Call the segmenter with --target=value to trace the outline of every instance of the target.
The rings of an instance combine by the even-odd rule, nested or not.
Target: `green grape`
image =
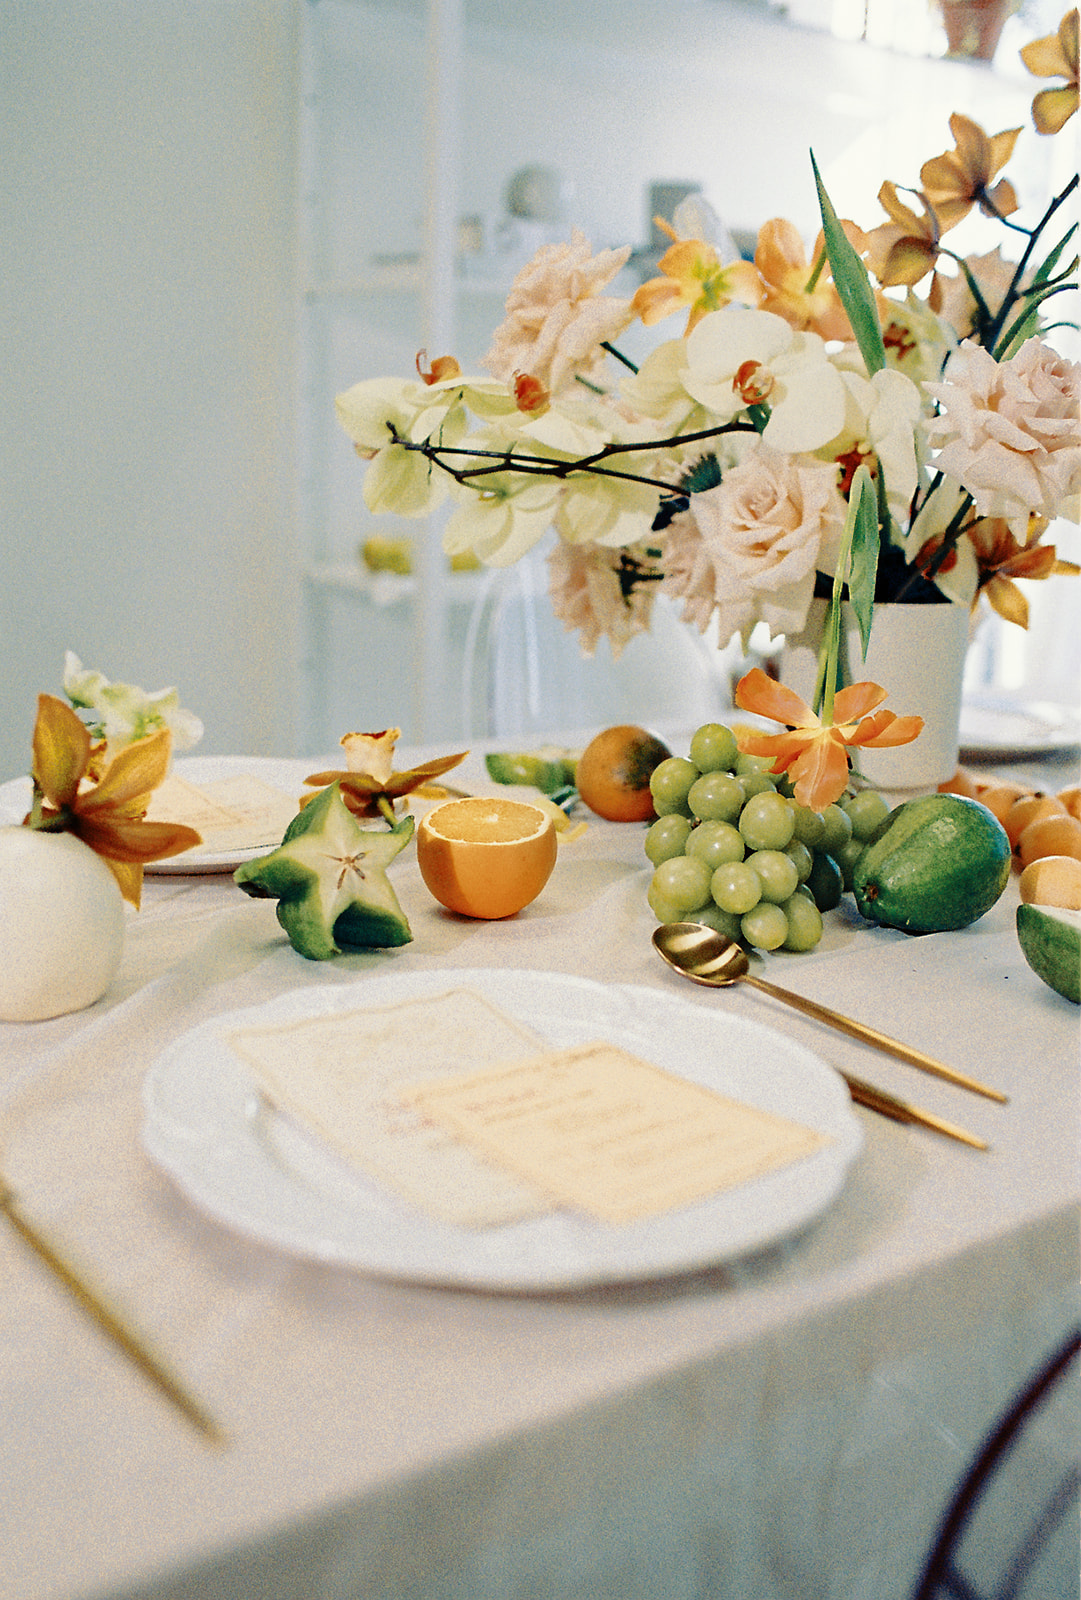
[[[795,823],[794,811],[790,803],[774,790],[770,790],[748,798],[739,818],[739,830],[751,850],[784,850],[793,838]]]
[[[878,826],[890,814],[890,805],[878,791],[868,789],[860,791],[841,802],[842,808],[848,815],[852,825],[853,838],[863,841],[868,840]]]
[[[645,853],[654,866],[683,853],[692,829],[691,819],[679,814],[670,814],[658,818],[647,830],[644,843]]]
[[[745,798],[751,798],[762,793],[776,793],[775,781],[768,774],[760,772],[750,772],[739,775],[739,781],[743,789]]]
[[[796,866],[799,884],[803,885],[809,876],[813,865],[813,853],[804,843],[794,838],[785,848],[784,852],[793,862]]]
[[[748,912],[760,901],[762,893],[761,880],[752,866],[746,861],[724,863],[714,870],[710,887],[713,901],[720,909],[738,915]]]
[[[821,846],[827,853],[835,856],[842,846],[852,838],[852,823],[846,812],[838,805],[832,804],[823,810],[824,833]]]
[[[663,759],[652,773],[650,779],[650,788],[655,810],[659,817],[671,814],[690,815],[687,800],[691,786],[699,777],[698,770],[691,761],[683,757],[674,756]]]
[[[714,903],[698,909],[694,914],[693,920],[706,926],[725,937],[738,941],[741,936],[741,918],[737,915],[724,911]]]
[[[761,898],[765,901],[779,905],[791,897],[798,885],[798,872],[795,864],[790,857],[779,851],[764,849],[755,852],[746,858],[746,863],[757,875],[761,884]]]
[[[680,916],[688,916],[710,901],[712,872],[706,863],[693,857],[679,856],[668,859],[655,868],[651,882],[651,889],[657,899],[667,906],[676,908]]]
[[[821,939],[823,930],[822,916],[813,899],[797,891],[782,907],[788,926],[782,948],[799,952],[805,952],[815,948]]]
[[[763,902],[746,913],[741,920],[741,932],[744,939],[755,948],[773,950],[780,948],[788,937],[788,921],[784,910],[777,904]]]
[[[851,890],[853,885],[853,876],[856,863],[865,846],[864,841],[853,837],[843,845],[836,853],[835,858],[840,869],[845,890]]]
[[[741,781],[729,772],[714,771],[701,775],[692,785],[686,798],[691,813],[701,820],[712,820],[735,823],[745,802],[745,793]]]
[[[740,752],[737,756],[733,770],[740,777],[758,774],[768,774],[776,757],[769,755],[761,756]],[[771,787],[773,782],[771,777]]]
[[[822,814],[808,807],[795,805],[795,816],[794,837],[812,849],[820,847],[825,833],[825,826]]]
[[[647,903],[659,923],[679,922],[688,920],[687,915],[681,908],[665,900],[663,896],[656,894],[652,881],[647,891]],[[695,911],[694,916],[695,920],[699,919],[701,911]]]
[[[729,822],[705,820],[692,830],[685,846],[685,854],[703,859],[712,871],[723,863],[742,860],[745,853],[745,845],[740,831]]]
[[[836,860],[826,852],[815,850],[813,854],[812,867],[806,883],[819,910],[824,912],[835,908],[840,903],[844,890],[844,883],[841,869]]]
[[[729,727],[716,723],[707,723],[698,728],[690,740],[689,756],[701,773],[732,770],[738,754],[735,736]]]

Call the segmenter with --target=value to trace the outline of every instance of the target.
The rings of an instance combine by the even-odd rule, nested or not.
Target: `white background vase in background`
[[[885,707],[899,715],[915,714],[924,718],[924,730],[912,744],[890,748],[853,750],[854,762],[871,785],[891,793],[931,790],[954,775],[958,764],[962,684],[970,631],[969,608],[954,603],[928,604],[876,604],[867,658],[863,659],[858,623],[849,605],[842,608],[841,682],[875,681],[888,692]],[[781,680],[810,702],[814,688],[827,605],[823,600],[814,600],[803,633],[786,637],[780,668]]]
[[[100,999],[114,979],[121,960],[125,921],[124,903],[117,880],[100,856],[71,834],[42,832],[19,826],[0,827],[0,1022],[40,1021],[84,1008]]]

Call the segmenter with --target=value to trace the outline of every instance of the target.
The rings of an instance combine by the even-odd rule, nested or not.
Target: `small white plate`
[[[175,759],[171,770],[197,787],[223,779],[246,775],[258,779],[289,797],[295,797],[299,810],[299,797],[304,791],[304,778],[320,768],[317,757],[294,760],[254,757],[188,757]],[[267,853],[280,843],[282,828],[277,837],[254,842],[249,846],[217,851],[203,844],[179,855],[146,864],[147,874],[175,875],[230,873],[244,863]],[[0,784],[0,823],[21,823],[31,804],[31,779],[25,776]]]
[[[1067,708],[1044,702],[1023,704],[1000,697],[974,696],[965,698],[960,717],[960,761],[967,762],[1019,759],[1044,755],[1067,755],[1081,748],[1081,718]]]
[[[844,1081],[818,1057],[770,1029],[642,986],[607,985],[554,973],[486,970],[401,972],[290,993],[261,1006],[218,1017],[181,1037],[155,1061],[144,1082],[143,1142],[149,1154],[203,1210],[237,1231],[297,1254],[401,1280],[509,1291],[552,1290],[639,1280],[698,1270],[772,1244],[808,1225],[835,1200],[863,1141]],[[437,994],[456,987],[472,988],[558,1049],[604,1038],[677,1075],[824,1133],[830,1142],[796,1163],[700,1203],[634,1224],[614,1228],[563,1212],[498,1228],[470,1230],[437,1222],[360,1175],[264,1102],[247,1067],[226,1042],[237,1027],[275,1025]]]

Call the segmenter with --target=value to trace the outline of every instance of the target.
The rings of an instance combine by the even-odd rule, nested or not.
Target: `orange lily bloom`
[[[937,216],[940,229],[944,232],[963,220],[977,203],[986,215],[1005,217],[1016,210],[1018,202],[1012,185],[1004,178],[990,188],[993,180],[1011,156],[1021,129],[1015,128],[990,136],[975,122],[959,113],[953,113],[948,121],[957,148],[925,162],[920,172],[924,197]]]
[[[1021,48],[1020,55],[1029,72],[1038,77],[1061,77],[1066,80],[1063,85],[1038,91],[1032,103],[1032,118],[1038,133],[1048,135],[1058,132],[1079,108],[1079,13],[1076,7],[1062,17],[1057,33],[1033,41]]]
[[[173,856],[202,842],[198,832],[181,824],[143,821],[152,792],[167,775],[172,735],[165,729],[122,748],[96,783],[87,783],[95,748],[87,730],[73,710],[55,697],[43,694],[38,697],[38,713],[33,736],[34,807],[26,821],[31,828],[72,833],[102,857],[118,881],[123,897],[139,908],[144,863]]]
[[[868,265],[883,287],[900,286],[913,287],[929,272],[933,272],[938,259],[941,229],[937,215],[924,207],[922,216],[901,200],[896,185],[887,179],[880,188],[878,199],[891,220],[866,235]],[[937,276],[932,282],[929,304],[937,312],[939,296]]]
[[[463,761],[468,752],[461,752],[453,755],[432,760],[407,770],[384,775],[354,770],[335,770],[316,773],[306,778],[304,783],[320,792],[333,783],[339,783],[342,798],[349,810],[357,817],[392,815],[395,801],[413,792],[425,797],[444,797],[444,786],[431,782]],[[318,796],[314,793],[301,797],[301,810]]]
[[[736,300],[753,308],[758,306],[762,297],[762,285],[754,266],[741,260],[722,266],[717,250],[700,239],[680,239],[663,219],[657,217],[656,224],[670,234],[674,242],[665,252],[658,263],[662,276],[640,284],[631,301],[632,313],[649,327],[683,307],[690,308],[685,335],[706,315]]]
[[[794,224],[782,218],[773,218],[759,229],[755,253],[755,264],[767,288],[761,308],[779,315],[798,331],[813,331],[825,339],[852,340],[852,330],[827,266],[820,274],[812,290],[807,287],[815,265],[824,247],[823,234],[819,232],[812,261],[808,261],[801,234]],[[864,236],[851,224],[842,224],[852,243],[859,249]]]
[[[735,704],[745,710],[787,724],[787,731],[777,734],[741,733],[738,742],[741,753],[776,756],[771,771],[778,774],[789,772],[794,781],[794,795],[798,803],[818,811],[841,798],[849,780],[848,748],[855,746],[877,748],[911,743],[923,729],[923,719],[917,716],[897,716],[888,710],[876,710],[888,693],[879,685],[866,681],[840,689],[834,697],[834,723],[825,725],[800,696],[756,667],[742,678],[736,688]]]
[[[975,551],[978,575],[973,607],[983,594],[993,609],[1007,621],[1027,629],[1029,621],[1028,600],[1013,580],[1019,578],[1032,581],[1043,580],[1056,575],[1079,575],[1081,566],[1058,557],[1056,547],[1039,543],[1049,524],[1046,518],[1032,516],[1024,543],[1018,542],[1004,518],[979,518],[965,532]],[[933,556],[942,541],[936,538],[928,542],[919,552],[916,565],[922,567]],[[956,563],[956,554],[952,551],[939,569],[947,573]]]

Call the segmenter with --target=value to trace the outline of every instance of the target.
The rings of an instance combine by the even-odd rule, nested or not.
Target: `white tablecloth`
[[[30,1217],[128,1314],[222,1422],[228,1447],[209,1446],[85,1319],[9,1228],[0,1229],[0,1591],[11,1600],[76,1600],[123,1595],[198,1600],[526,1600],[682,1600],[875,1600],[908,1595],[953,1486],[992,1418],[1076,1314],[1078,1012],[1028,971],[1014,937],[1015,883],[992,912],[963,933],[916,939],[866,926],[851,908],[832,914],[817,952],[769,959],[769,974],[1004,1088],[1007,1108],[967,1094],[813,1024],[747,989],[716,994],[682,982],[652,953],[641,827],[591,821],[585,837],[565,846],[543,896],[517,919],[490,925],[449,917],[428,897],[410,854],[390,870],[416,937],[410,946],[309,964],[288,947],[269,902],[248,902],[226,877],[148,877],[143,909],[130,917],[122,970],[107,998],[83,1014],[36,1025],[0,1025],[0,1161]],[[839,1200],[809,1232],[750,1259],[678,1279],[548,1296],[441,1291],[292,1258],[209,1219],[152,1165],[140,1147],[141,1080],[162,1047],[206,1018],[318,982],[362,986],[368,973],[452,967],[542,969],[675,991],[689,1003],[753,1018],[990,1139],[986,1155],[860,1110],[867,1141]],[[487,784],[476,753],[456,776],[468,788]],[[1077,776],[1064,764],[1046,771],[1057,787]]]

